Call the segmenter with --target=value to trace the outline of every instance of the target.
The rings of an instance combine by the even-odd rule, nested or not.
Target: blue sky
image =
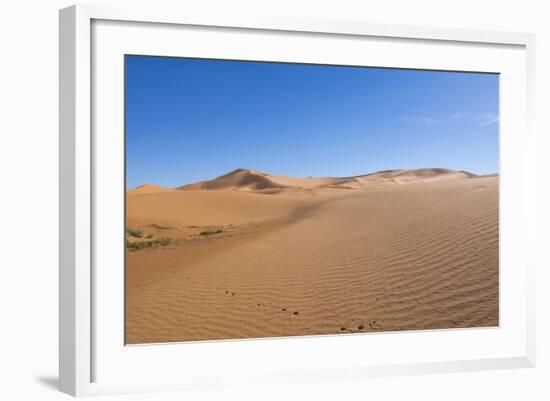
[[[296,177],[319,176],[351,176],[387,169],[433,167],[442,167],[482,174],[499,172],[498,75],[372,68],[131,56],[126,57],[126,138],[127,188],[149,183],[172,187],[218,176],[237,168],[246,168]]]

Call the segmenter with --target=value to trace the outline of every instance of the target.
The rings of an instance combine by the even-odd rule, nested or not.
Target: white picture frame
[[[150,8],[114,8],[107,6],[77,5],[60,11],[60,378],[60,390],[74,396],[124,392],[212,387],[251,382],[301,381],[440,372],[529,367],[535,364],[534,266],[536,262],[528,251],[535,238],[535,134],[533,128],[534,94],[534,34],[491,32],[406,26],[377,25],[354,21],[325,21],[272,18],[234,19],[213,15],[188,15],[181,11]],[[383,336],[391,336],[393,345],[415,333],[404,334],[400,337],[390,333],[367,337],[363,335],[301,339],[255,340],[235,342],[204,343],[185,350],[190,356],[220,354],[228,357],[261,353],[285,355],[283,348],[287,348],[300,359],[300,351],[318,355],[320,350],[327,350],[326,364],[316,360],[293,367],[288,359],[273,361],[273,370],[258,368],[258,374],[243,370],[229,376],[221,368],[210,377],[198,368],[187,373],[185,379],[174,376],[153,376],[151,372],[128,369],[128,376],[120,377],[110,372],[103,381],[100,365],[108,363],[118,369],[117,363],[135,364],[142,358],[146,365],[160,362],[179,345],[134,347],[126,361],[108,357],[113,350],[105,339],[118,331],[104,327],[111,325],[94,300],[95,292],[105,281],[104,276],[93,272],[102,256],[94,253],[94,233],[101,224],[101,212],[97,212],[97,197],[98,153],[103,152],[116,163],[116,154],[107,142],[98,143],[94,138],[94,109],[92,80],[96,69],[103,69],[103,64],[93,58],[125,53],[122,42],[140,35],[139,29],[157,26],[148,43],[142,40],[138,49],[160,55],[172,54],[174,48],[155,49],[155,41],[185,27],[212,29],[215,37],[230,37],[228,30],[249,35],[263,34],[266,43],[278,43],[277,34],[356,40],[368,39],[433,45],[439,47],[454,46],[457,52],[478,48],[479,60],[488,48],[495,49],[495,56],[485,64],[453,66],[452,61],[436,63],[427,59],[420,68],[476,70],[476,65],[484,65],[483,71],[502,73],[501,68],[510,68],[510,88],[517,88],[520,93],[515,101],[522,111],[503,122],[505,129],[514,127],[523,134],[508,135],[501,148],[501,169],[504,178],[501,199],[511,199],[503,213],[510,223],[503,226],[501,235],[512,235],[511,229],[521,231],[518,247],[504,254],[519,276],[501,286],[501,302],[518,305],[515,316],[519,321],[516,329],[505,326],[483,332],[474,330],[448,334],[447,343],[458,336],[464,344],[480,341],[495,342],[497,331],[512,333],[494,351],[483,353],[474,350],[463,358],[442,356],[442,360],[420,360],[411,354],[406,362],[381,358],[366,364],[350,360],[342,365],[331,365],[331,358],[336,358],[338,349],[363,347],[366,339],[382,343]],[[426,345],[443,334],[425,332],[414,341]],[[119,97],[113,96],[112,110],[120,110]],[[289,51],[286,62],[298,57]],[[397,57],[394,65],[383,62],[384,66],[400,66]],[[504,102],[502,112],[513,110]],[[104,35],[113,35],[108,46]],[[120,307],[118,311],[111,319],[120,318]],[[96,325],[103,327],[98,333]]]

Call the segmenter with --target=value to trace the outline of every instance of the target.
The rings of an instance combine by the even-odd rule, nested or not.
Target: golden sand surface
[[[465,172],[441,169],[398,170],[345,178],[293,178],[239,169],[216,179],[171,189],[148,185],[127,191],[127,228],[140,234],[127,235],[128,243],[139,245],[126,251],[126,342],[132,344],[200,340],[251,338],[384,331],[498,326],[499,322],[499,249],[498,175],[478,176]]]

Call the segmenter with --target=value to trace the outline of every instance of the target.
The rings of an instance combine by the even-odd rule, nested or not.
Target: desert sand
[[[364,332],[497,326],[499,322],[499,276],[498,175],[478,176],[467,172],[442,169],[395,170],[352,177],[291,178],[241,168],[215,179],[181,186],[175,189],[147,185],[127,191],[126,312],[126,340],[127,344],[203,340],[251,338]]]

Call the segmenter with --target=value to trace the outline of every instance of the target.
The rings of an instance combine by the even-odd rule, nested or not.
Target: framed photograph
[[[101,6],[74,6],[60,11],[60,390],[73,395],[206,388],[253,383],[274,383],[535,366],[533,256],[535,167],[533,130],[534,36],[526,34],[375,25],[355,22],[272,19],[237,20],[211,15],[191,15],[147,9],[117,9]]]

